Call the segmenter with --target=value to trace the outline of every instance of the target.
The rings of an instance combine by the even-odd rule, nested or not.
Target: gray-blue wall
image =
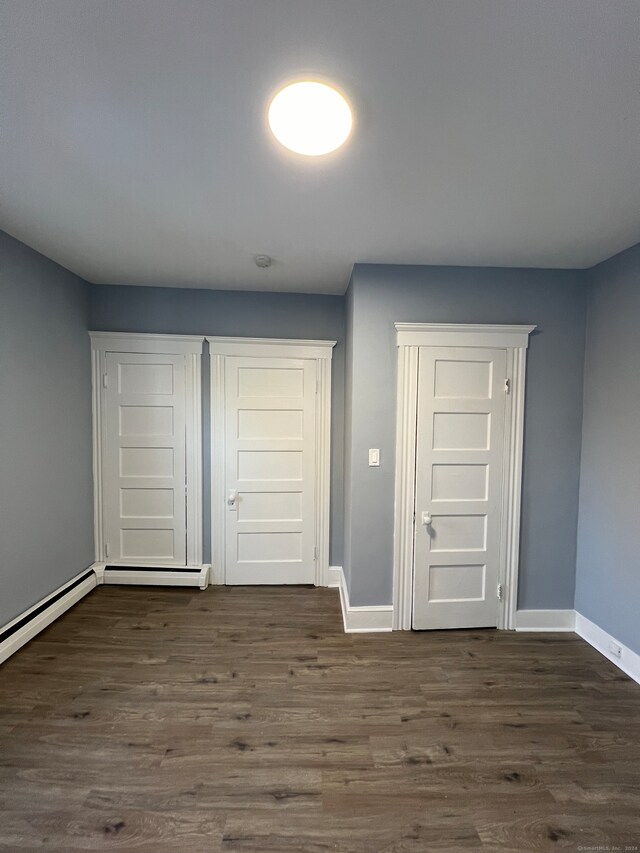
[[[576,271],[356,265],[347,297],[90,285],[0,231],[0,626],[92,563],[92,516],[89,328],[111,331],[296,338],[337,339],[333,370],[331,562],[344,565],[353,605],[391,602],[396,374],[395,321],[538,324],[529,349],[525,437],[519,607],[576,609],[640,654],[637,603],[640,599],[640,569],[635,518],[640,501],[640,454],[637,449],[640,418],[640,352],[635,325],[640,312],[640,244],[590,271]],[[380,447],[383,461],[378,470],[367,466],[368,447]],[[205,358],[205,427],[208,432],[207,382]]]
[[[347,502],[344,515],[351,520],[351,537],[346,540],[345,563],[349,568],[350,599],[353,606],[391,603],[392,593],[396,372],[397,355],[394,321],[538,324],[530,343],[527,374],[519,608],[572,608],[574,601],[576,538],[582,411],[582,387],[587,274],[583,271],[372,265],[355,265],[351,282],[352,317],[347,327],[350,334],[347,385],[353,391],[347,420],[350,436],[346,442],[351,465],[345,470]],[[367,461],[368,448],[381,448],[381,467],[369,469]]]
[[[259,337],[338,340],[333,352],[332,377],[332,395],[330,561],[341,566],[343,551],[343,475],[344,407],[344,297],[301,294],[268,293],[99,285],[90,285],[89,292],[91,329],[98,331],[107,331]],[[205,357],[203,365],[204,463],[204,516],[205,558],[210,559],[209,453],[210,445],[208,361]]]
[[[85,283],[79,278],[0,231],[0,625],[5,624],[93,562],[93,516],[91,438],[91,380]]]
[[[640,654],[640,541],[638,531],[638,515],[640,508],[640,345],[638,333],[640,314],[640,244],[596,267],[590,272],[591,284],[588,301],[587,337],[584,379],[584,409],[575,609],[636,652]]]

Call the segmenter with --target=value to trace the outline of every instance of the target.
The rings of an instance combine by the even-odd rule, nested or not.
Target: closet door
[[[106,561],[127,564],[186,564],[185,369],[185,355],[107,352],[105,356],[103,436],[102,440],[104,547]]]
[[[228,357],[226,361],[225,400],[226,514],[226,584],[313,584],[315,579],[315,452],[316,360],[276,358]]]

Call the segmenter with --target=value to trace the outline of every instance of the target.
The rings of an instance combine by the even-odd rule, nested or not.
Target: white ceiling
[[[1,227],[92,282],[343,293],[354,262],[587,267],[640,240],[640,5],[638,0],[2,0],[2,67]],[[335,154],[315,160],[289,154],[270,138],[265,125],[266,105],[275,87],[301,73],[335,80],[354,103],[356,125],[351,143]],[[251,258],[259,252],[274,256],[270,270],[256,269]]]

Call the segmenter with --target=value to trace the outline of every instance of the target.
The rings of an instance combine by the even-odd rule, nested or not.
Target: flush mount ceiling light
[[[278,141],[287,148],[297,153],[309,156],[317,156],[329,153],[340,147],[347,139],[351,131],[353,121],[351,110],[346,100],[337,90],[326,84],[314,81],[299,81],[286,86],[277,93],[271,102],[268,113],[268,120],[271,130]]]

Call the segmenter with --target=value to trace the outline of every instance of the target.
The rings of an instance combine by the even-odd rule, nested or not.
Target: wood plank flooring
[[[0,668],[0,851],[135,851],[139,853],[276,853],[394,853],[640,849],[640,688],[573,634],[523,634],[489,631],[344,635],[336,591],[304,588],[211,588],[207,591],[101,586]]]

